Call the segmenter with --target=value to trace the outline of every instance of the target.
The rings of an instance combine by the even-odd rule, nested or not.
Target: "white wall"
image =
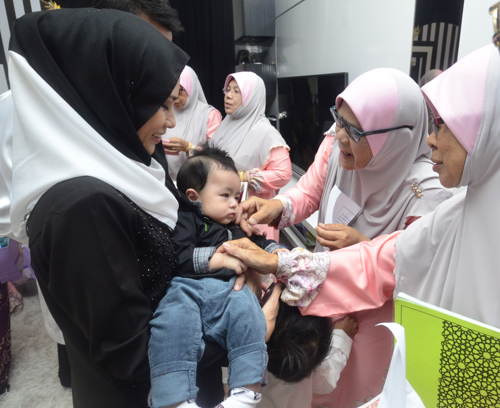
[[[5,9],[5,0],[0,1],[0,31],[2,39],[0,46],[4,48],[7,59],[8,59],[8,46],[10,38],[10,32],[9,23],[7,19],[7,15]],[[17,18],[21,17],[24,13],[23,0],[8,0],[13,2],[15,13]],[[7,83],[5,76],[4,69],[3,65],[0,64],[0,94],[8,90]],[[39,0],[30,0],[32,11],[40,11],[40,4]]]
[[[489,12],[489,8],[499,0],[465,0],[462,21],[459,46],[458,60],[475,50],[485,45],[492,43],[492,39],[494,32],[492,18]]]
[[[297,4],[305,0],[275,0],[275,17],[279,16]]]
[[[290,5],[296,5],[276,18],[277,64],[279,78],[304,75],[310,75],[341,72],[348,72],[350,82],[365,71],[380,67],[392,67],[409,74],[411,58],[415,0],[305,0],[301,2],[290,0],[276,0],[276,10],[282,10]]]

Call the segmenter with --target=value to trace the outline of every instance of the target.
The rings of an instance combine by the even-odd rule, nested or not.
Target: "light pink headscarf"
[[[270,123],[265,116],[266,100],[265,86],[263,80],[253,72],[238,72],[230,75],[226,78],[224,90],[233,78],[237,83],[242,95],[242,105],[234,112],[226,116],[210,140],[228,152],[235,162],[238,171],[246,171],[256,168],[262,169],[269,159],[271,150],[276,147],[284,147],[289,149],[281,135]]]
[[[178,109],[174,107],[176,122],[176,126],[172,129],[167,130],[166,138],[177,137],[185,140],[195,145],[199,145],[207,141],[207,126],[209,115],[215,108],[208,104],[199,80],[196,74],[192,68],[186,66],[182,72],[180,78],[180,83],[188,95],[188,97],[183,109]],[[180,168],[187,158],[187,153],[181,152],[177,155],[167,155],[169,174],[174,181]]]
[[[481,110],[484,97],[486,83],[485,78],[488,67],[485,57],[487,50],[483,49],[481,56],[485,62],[483,65],[478,65],[476,61],[469,57],[463,58],[459,64],[455,64],[452,68],[453,75],[447,75],[443,77],[438,81],[434,80],[425,85],[422,89],[422,91],[434,115],[442,118],[455,136],[466,150],[468,154],[471,154],[478,135],[481,118]],[[473,67],[476,74],[463,83],[457,86],[456,77],[465,76],[470,72]],[[466,94],[469,97],[460,105],[455,102]]]
[[[451,192],[442,187],[436,174],[432,171],[431,150],[426,144],[427,132],[427,110],[419,87],[409,76],[395,69],[380,68],[368,72],[355,79],[336,99],[337,107],[347,103],[362,126],[363,131],[368,131],[408,125],[414,129],[404,128],[366,137],[374,156],[364,169],[351,171],[343,169],[338,162],[339,148],[335,139],[328,165],[328,173],[320,206],[319,222],[324,222],[326,209],[329,195],[334,185],[361,207],[363,211],[350,225],[371,239],[404,228],[408,216],[421,216],[431,211],[440,203],[451,196]],[[415,182],[423,195],[419,199],[411,187]]]
[[[500,298],[497,293],[500,286],[500,253],[499,249],[500,219],[497,214],[500,197],[500,58],[498,50],[492,44],[469,54],[422,89],[426,98],[432,105],[434,112],[439,114],[468,153],[460,184],[468,186],[467,190],[444,203],[431,213],[416,222],[400,235],[396,243],[396,292],[404,292],[425,301],[496,327],[500,327]]]
[[[435,69],[428,71],[425,75],[421,77],[419,81],[419,85],[421,88],[442,73],[443,71],[438,69]],[[428,126],[428,134],[430,135],[433,129],[432,122],[432,118],[433,116],[432,111],[428,105],[427,107],[428,115],[429,119]]]
[[[339,109],[344,101],[349,105],[365,132],[375,130],[411,124],[405,122],[395,123],[395,118],[398,107],[398,88],[391,69],[376,69],[367,72],[356,78],[336,99],[337,110]],[[373,156],[377,156],[380,150],[388,138],[389,133],[372,135],[367,137]]]

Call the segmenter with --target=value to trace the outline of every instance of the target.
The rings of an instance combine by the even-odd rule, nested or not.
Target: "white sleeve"
[[[332,339],[332,348],[329,355],[317,369],[313,373],[313,393],[318,394],[328,394],[335,389],[341,372],[345,366],[351,350],[353,340],[342,330],[338,329],[334,329]]]

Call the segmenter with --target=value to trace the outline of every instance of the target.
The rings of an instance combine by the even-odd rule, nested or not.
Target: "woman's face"
[[[356,142],[348,136],[344,128],[341,129],[336,125],[336,138],[338,142],[340,150],[339,157],[339,164],[346,170],[362,170],[367,166],[373,156],[372,152],[366,137],[361,137],[360,141]],[[339,115],[343,118],[344,121],[349,123],[360,131],[363,131],[362,127],[354,114],[346,102],[344,101],[338,111]]]
[[[460,183],[467,155],[466,151],[453,134],[446,124],[438,125],[438,134],[431,133],[427,139],[427,144],[432,150],[431,160],[435,163],[432,169],[439,174],[440,181],[443,186],[448,188],[457,187]]]
[[[185,89],[184,89],[181,84],[179,88],[179,93],[178,98],[175,102],[174,104],[175,108],[180,110],[183,109],[187,101],[188,95]]]
[[[235,112],[242,104],[242,97],[240,89],[237,83],[233,78],[228,85],[225,91],[224,103],[225,109],[226,114],[231,114]]]
[[[173,106],[179,96],[179,81],[174,88],[171,94],[160,108],[137,132],[138,136],[146,150],[151,155],[154,153],[155,145],[161,142],[161,136],[166,133],[167,128],[174,128],[176,123],[173,110]]]

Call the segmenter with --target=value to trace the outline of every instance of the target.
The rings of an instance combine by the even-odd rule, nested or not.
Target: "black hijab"
[[[189,57],[179,48],[163,36],[149,23],[134,15],[120,11],[85,8],[53,10],[27,14],[15,22],[11,38],[10,49],[23,56],[34,70],[83,118],[105,139],[115,148],[130,159],[150,165],[151,159],[138,137],[137,132],[158,110],[172,92]],[[166,169],[166,161],[160,144],[153,155]]]

